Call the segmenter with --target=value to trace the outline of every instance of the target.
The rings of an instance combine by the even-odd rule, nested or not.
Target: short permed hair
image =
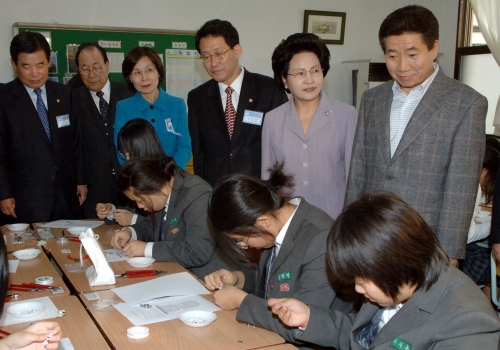
[[[286,40],[282,40],[280,44],[275,49],[272,56],[272,67],[274,74],[275,83],[280,90],[290,93],[289,89],[285,87],[282,78],[286,78],[289,69],[290,63],[295,54],[306,52],[314,53],[319,59],[321,67],[323,70],[323,76],[325,77],[330,68],[329,59],[330,61],[330,54],[329,50],[323,41],[316,35],[309,33],[297,33],[289,36]]]
[[[386,38],[390,36],[398,36],[406,33],[421,34],[424,42],[430,51],[434,46],[435,42],[439,39],[439,23],[433,13],[425,7],[417,5],[410,5],[397,10],[388,15],[383,21],[379,30],[379,42],[384,53],[386,52]]]
[[[224,20],[214,19],[206,22],[197,32],[195,38],[195,45],[198,52],[200,52],[200,43],[201,39],[209,36],[216,37],[220,36],[223,37],[226,43],[231,49],[239,44],[239,37],[238,33],[236,29],[230,22]]]
[[[373,282],[385,294],[395,300],[399,293],[400,288],[404,285],[415,286],[417,290],[423,288],[427,290],[437,281],[443,264],[449,264],[448,258],[432,230],[421,216],[409,205],[397,196],[388,192],[376,192],[369,195],[364,195],[358,200],[347,206],[336,220],[329,234],[327,245],[327,259],[334,276],[340,281],[350,285],[358,278]]]
[[[85,43],[84,43],[79,46],[75,56],[75,62],[78,67],[79,65],[79,57],[80,53],[84,50],[88,50],[93,48],[98,50],[101,54],[105,63],[109,61],[106,51],[99,44],[92,42],[87,42]]]
[[[135,92],[137,91],[134,86],[130,79],[130,76],[135,66],[140,59],[144,57],[148,57],[152,62],[155,66],[156,70],[158,71],[159,77],[158,88],[165,79],[166,75],[165,69],[163,65],[160,57],[154,49],[150,47],[137,47],[132,49],[124,60],[122,64],[122,74],[130,91]]]

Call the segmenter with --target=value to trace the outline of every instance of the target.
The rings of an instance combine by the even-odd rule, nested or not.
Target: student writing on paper
[[[211,231],[219,251],[229,257],[245,257],[244,249],[250,247],[263,249],[257,271],[230,271],[222,268],[205,277],[206,287],[211,290],[221,289],[214,293],[215,303],[220,307],[227,310],[238,308],[237,321],[246,322],[276,332],[288,341],[307,349],[308,343],[294,339],[291,329],[284,326],[268,311],[266,299],[270,297],[277,298],[295,297],[306,303],[326,308],[342,306],[349,309],[349,306],[339,301],[333,288],[328,281],[325,256],[327,235],[334,221],[324,211],[308,203],[305,199],[298,197],[291,199],[283,192],[292,186],[293,177],[282,173],[283,164],[274,166],[267,181],[244,174],[231,174],[221,179],[214,188],[209,208],[209,220]]]
[[[141,221],[114,234],[111,242],[115,248],[122,249],[124,253],[130,257],[144,256],[153,258],[159,261],[171,261],[176,262],[201,278],[210,272],[228,265],[214,252],[215,248],[207,226],[207,211],[208,201],[212,190],[209,184],[197,176],[185,172],[176,165],[173,158],[167,156],[162,158],[133,158],[124,163],[118,182],[118,187],[130,199],[136,202],[138,207],[150,213],[150,219]]]
[[[13,333],[0,340],[0,350],[4,350],[17,349],[21,350],[36,349],[58,349],[59,344],[62,334],[61,329],[58,322],[38,322],[31,324],[23,330]],[[0,317],[3,313],[5,305],[4,302],[6,298],[8,290],[8,266],[7,253],[4,239],[0,239]],[[49,336],[51,334],[46,346],[44,342]]]
[[[327,258],[333,277],[346,283],[355,283],[356,291],[367,298],[358,314],[346,315],[294,299],[269,299],[268,304],[286,326],[294,328],[294,338],[341,350],[382,349],[498,349],[500,342],[500,322],[496,313],[478,287],[465,274],[453,267],[437,238],[429,226],[416,210],[392,193],[380,192],[364,196],[345,208],[334,224],[328,238],[327,249]]]

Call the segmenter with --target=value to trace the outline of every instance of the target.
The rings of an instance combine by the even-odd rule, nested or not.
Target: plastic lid
[[[43,276],[35,279],[35,281],[37,284],[41,284],[45,285],[52,284],[53,282],[53,277],[49,276]]]

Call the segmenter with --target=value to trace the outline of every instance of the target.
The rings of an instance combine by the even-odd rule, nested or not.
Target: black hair
[[[79,57],[80,53],[84,50],[88,50],[93,48],[99,51],[104,59],[104,63],[109,62],[106,51],[99,44],[92,42],[87,42],[80,45],[76,53],[75,60],[76,65],[79,66]]]
[[[152,62],[154,64],[159,76],[158,87],[159,88],[161,84],[165,79],[166,75],[165,69],[161,59],[157,52],[153,48],[145,46],[146,47],[137,47],[132,49],[124,60],[122,64],[122,74],[130,91],[135,92],[137,91],[133,83],[130,78],[130,76],[135,66],[142,57],[148,57]]]
[[[48,62],[50,59],[50,47],[46,38],[41,34],[37,32],[31,32],[23,32],[16,35],[11,42],[10,47],[10,54],[13,61],[17,66],[18,58],[19,54],[24,53],[31,54],[41,50],[45,53]]]
[[[500,162],[500,152],[496,149],[492,147],[488,146],[485,149],[485,153],[483,162],[482,169],[486,169],[487,172],[485,176],[484,183],[484,189],[486,204],[490,203],[492,201],[497,181]]]
[[[404,285],[415,286],[417,290],[421,288],[429,289],[437,280],[443,265],[449,265],[448,258],[432,230],[421,216],[409,205],[397,196],[388,192],[377,192],[367,195],[362,195],[360,199],[347,206],[336,220],[330,232],[327,243],[327,257],[331,271],[337,280],[346,284],[351,284],[358,278],[373,282],[385,294],[395,300],[399,293],[400,288]]]
[[[384,53],[386,52],[386,39],[390,36],[398,36],[406,33],[411,34],[421,34],[423,38],[423,42],[427,45],[429,52],[434,47],[435,43],[439,38],[439,24],[437,19],[431,11],[424,7],[419,5],[411,5],[398,9],[387,16],[382,23],[379,32],[379,42]]]
[[[167,157],[164,151],[158,136],[153,126],[146,120],[139,118],[128,121],[120,130],[118,134],[118,148],[123,153],[129,152],[130,158],[142,157],[157,158]]]
[[[283,207],[290,198],[284,189],[294,187],[293,176],[283,173],[283,164],[275,164],[273,168],[269,169],[270,173],[269,179],[265,181],[259,178],[243,174],[234,173],[226,176],[219,180],[213,190],[208,210],[208,224],[217,250],[228,261],[244,260],[248,257],[235,243],[229,234],[236,234],[244,236],[268,235],[255,225],[257,218],[264,214],[273,214]]]
[[[224,20],[214,19],[209,21],[208,21],[196,32],[195,41],[195,45],[198,52],[200,52],[200,43],[201,39],[209,36],[216,37],[220,36],[223,37],[226,43],[231,49],[239,44],[239,36],[237,31],[233,25],[229,22]]]
[[[316,35],[309,33],[297,33],[289,36],[286,40],[282,40],[278,46],[275,49],[272,56],[272,67],[274,74],[275,83],[280,90],[290,93],[289,89],[285,87],[282,78],[286,78],[289,70],[290,62],[296,54],[304,52],[310,52],[315,54],[319,59],[321,67],[323,70],[323,77],[325,77],[330,68],[330,53],[325,43]]]
[[[8,273],[9,268],[8,267],[7,250],[5,242],[3,238],[0,238],[0,296],[0,318],[3,314],[4,306],[5,301],[8,291],[9,278]]]

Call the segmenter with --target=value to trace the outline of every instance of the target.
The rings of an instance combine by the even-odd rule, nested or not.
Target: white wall
[[[384,18],[391,12],[400,7],[415,3],[422,4],[434,12],[441,25],[440,35],[442,44],[440,52],[445,53],[440,62],[446,74],[452,75],[453,71],[458,5],[458,0],[307,0],[145,0],[141,1],[121,0],[92,1],[88,0],[0,0],[0,82],[8,82],[14,78],[9,59],[9,45],[13,36],[12,25],[16,22],[45,23],[167,29],[196,30],[207,20],[217,18],[228,20],[238,29],[243,52],[241,64],[251,71],[272,76],[270,60],[272,52],[279,42],[290,34],[302,31],[304,9],[343,12],[347,13],[344,45],[329,45],[331,56],[331,70],[326,78],[325,89],[328,95],[346,102],[351,102],[351,73],[352,65],[344,65],[341,61],[361,59],[378,59],[383,57],[377,40],[378,29]]]

